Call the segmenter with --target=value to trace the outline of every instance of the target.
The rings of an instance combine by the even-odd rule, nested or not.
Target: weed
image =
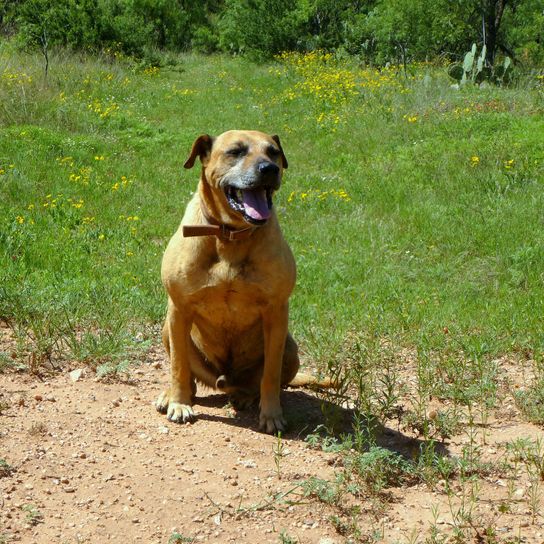
[[[282,530],[279,535],[279,542],[282,544],[296,544],[300,542],[301,541],[297,538],[292,537],[288,535],[288,533],[284,530]]]
[[[528,474],[533,477],[544,482],[544,445],[540,437],[534,441],[527,439],[519,438],[507,444],[507,450],[510,454],[512,461],[516,467],[520,463],[525,467]]]
[[[0,399],[0,415],[2,415],[2,413],[8,410],[11,406],[11,404],[7,401],[6,401],[1,398]]]
[[[127,360],[123,360],[118,362],[110,362],[104,363],[98,366],[96,372],[98,378],[105,380],[125,380],[129,379],[130,375],[130,371],[131,361]]]
[[[14,467],[13,467],[4,459],[0,458],[0,478],[4,477],[8,477],[12,475],[15,471]]]
[[[281,432],[278,432],[276,439],[276,443],[272,447],[273,452],[274,456],[274,461],[276,469],[276,472],[278,479],[281,479],[281,465],[283,458],[290,454],[287,451],[283,442]]]
[[[342,440],[328,434],[326,427],[321,424],[315,428],[313,432],[307,435],[305,439],[309,446],[316,449],[320,449],[325,452],[340,452],[351,447],[351,435],[347,436]]]
[[[303,482],[302,487],[304,496],[317,498],[320,501],[330,505],[339,504],[341,499],[345,492],[342,475],[337,475],[336,481],[332,482],[315,477],[311,477]]]
[[[407,483],[412,482],[417,478],[414,464],[406,460],[399,454],[383,448],[376,446],[366,452],[348,456],[346,462],[348,470],[352,470],[362,485],[373,494],[380,494],[385,488],[393,486],[400,486]]]
[[[1,373],[15,366],[15,362],[11,355],[5,352],[0,352],[0,373]]]
[[[36,437],[40,436],[44,436],[47,434],[48,430],[47,426],[45,423],[41,422],[35,422],[33,423],[32,423],[28,431],[28,433],[32,436]]]
[[[534,368],[535,374],[535,379],[533,383],[528,389],[514,392],[514,397],[519,408],[528,420],[540,425],[544,423],[544,359],[541,357],[536,357]]]
[[[177,532],[173,532],[170,536],[168,540],[168,544],[190,544],[194,542],[195,542],[195,538],[187,537]]]
[[[44,518],[42,513],[38,509],[35,505],[30,504],[22,505],[22,509],[26,514],[26,522],[31,525],[34,526],[40,523],[42,523]]]

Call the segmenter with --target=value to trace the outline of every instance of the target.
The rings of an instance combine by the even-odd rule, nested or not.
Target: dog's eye
[[[243,147],[235,147],[226,151],[227,155],[235,157],[239,157],[246,154],[247,152],[247,148]]]
[[[280,150],[275,147],[271,146],[270,146],[267,151],[269,156],[272,158],[276,158],[279,157],[280,153]]]

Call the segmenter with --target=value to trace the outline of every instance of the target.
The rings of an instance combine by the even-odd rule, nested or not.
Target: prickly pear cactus
[[[508,57],[505,58],[503,65],[499,66],[494,69],[490,66],[486,66],[486,59],[487,49],[485,43],[479,55],[477,56],[477,47],[474,42],[470,51],[466,53],[462,64],[458,63],[453,64],[448,67],[448,73],[450,77],[458,82],[459,87],[463,86],[470,82],[474,84],[479,84],[484,81],[492,81],[498,84],[506,83],[510,80],[511,74],[511,59]]]

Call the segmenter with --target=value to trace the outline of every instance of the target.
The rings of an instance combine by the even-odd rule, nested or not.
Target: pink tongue
[[[267,201],[266,190],[262,189],[263,190],[242,190],[242,201],[246,214],[253,219],[258,220],[264,220],[269,218],[271,213]]]

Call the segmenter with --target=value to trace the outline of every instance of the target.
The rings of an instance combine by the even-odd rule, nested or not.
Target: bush
[[[294,50],[299,48],[301,44],[300,38],[302,25],[305,19],[305,12],[298,3],[290,0],[226,0],[224,10],[220,19],[220,47],[224,50],[236,54],[245,53],[255,58],[266,58],[286,50]]]
[[[179,50],[190,48],[196,27],[206,22],[206,14],[205,3],[195,3],[190,6],[188,1],[154,0],[70,0],[24,0],[17,4],[9,4],[0,11],[0,23],[5,30],[9,24],[14,24],[17,30],[18,40],[25,46],[41,46],[46,39],[49,45],[59,45],[79,49],[98,50],[112,44],[128,54],[140,56],[153,48]]]

